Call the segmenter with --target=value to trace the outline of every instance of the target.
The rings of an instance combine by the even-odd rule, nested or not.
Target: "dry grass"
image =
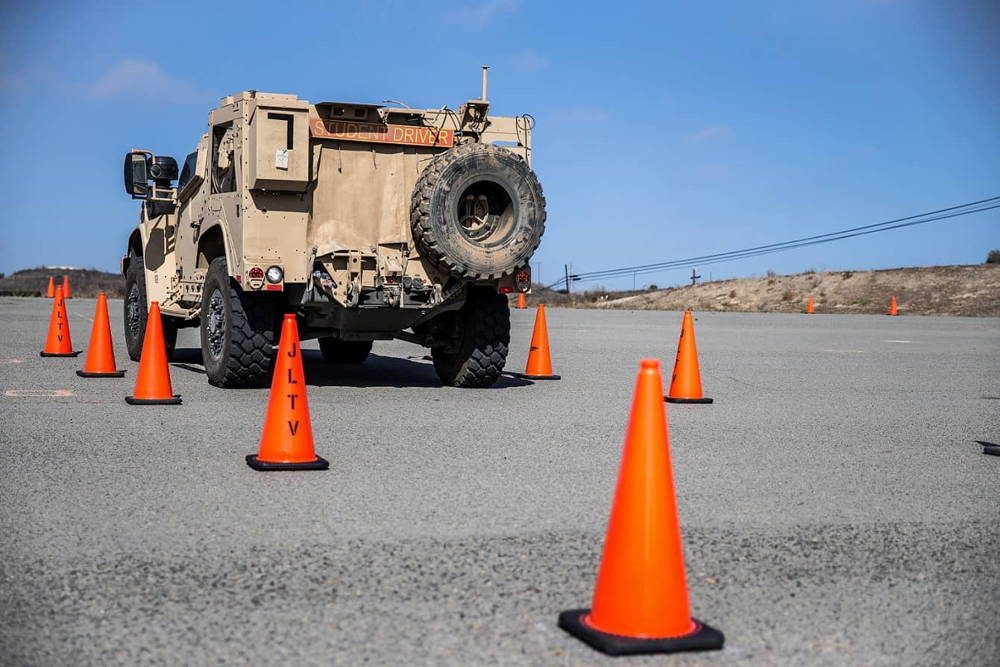
[[[896,295],[901,314],[979,316],[1000,317],[1000,264],[962,266],[919,267],[869,271],[808,272],[785,276],[770,276],[710,282],[698,285],[635,293],[614,293],[590,292],[568,296],[547,292],[540,292],[529,297],[529,302],[541,302],[559,306],[620,309],[644,309],[750,312],[803,312],[808,295],[814,295],[817,313],[885,313],[890,296]]]

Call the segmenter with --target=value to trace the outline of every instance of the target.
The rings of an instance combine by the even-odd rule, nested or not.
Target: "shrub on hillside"
[[[988,252],[987,258],[985,263],[990,264],[1000,264],[1000,249],[993,249]]]

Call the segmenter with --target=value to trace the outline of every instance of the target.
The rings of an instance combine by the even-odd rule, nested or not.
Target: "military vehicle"
[[[416,109],[397,103],[370,104],[335,102],[310,103],[293,95],[248,91],[223,98],[209,114],[207,130],[179,169],[176,159],[139,149],[125,155],[124,177],[126,193],[142,201],[138,225],[131,234],[120,267],[126,279],[125,338],[132,360],[140,356],[149,304],[158,301],[170,353],[180,328],[200,326],[202,356],[209,383],[223,387],[255,386],[268,381],[281,314],[296,313],[302,339],[317,338],[324,360],[336,363],[363,363],[376,340],[397,338],[428,347],[439,378],[445,386],[482,387],[493,385],[503,371],[509,342],[508,293],[530,289],[529,261],[542,236],[546,215],[542,187],[531,168],[533,119],[528,115],[505,117],[490,114],[484,67],[481,97],[452,108]]]

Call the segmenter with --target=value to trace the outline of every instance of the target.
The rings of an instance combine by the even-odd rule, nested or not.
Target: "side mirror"
[[[131,195],[133,199],[144,199],[148,198],[150,192],[149,177],[147,170],[147,154],[142,152],[131,152],[126,154],[124,164],[124,186],[127,193]]]

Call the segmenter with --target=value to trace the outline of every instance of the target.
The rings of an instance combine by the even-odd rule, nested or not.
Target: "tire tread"
[[[222,280],[228,288],[232,320],[230,328],[229,353],[225,359],[224,373],[221,379],[208,378],[212,385],[228,388],[258,387],[269,379],[274,356],[275,334],[272,304],[262,298],[247,297],[229,278],[225,257],[219,257],[211,261],[209,273],[223,276]],[[206,299],[209,290],[205,289]]]
[[[446,385],[463,388],[483,388],[491,386],[499,379],[505,366],[510,340],[510,318],[508,301],[505,297],[489,289],[477,289],[471,291],[465,306],[459,312],[459,316],[465,319],[464,325],[473,329],[467,340],[463,341],[462,350],[454,354],[449,354],[440,349],[432,349],[433,363],[441,381]]]
[[[431,206],[430,202],[446,168],[456,161],[468,155],[479,153],[495,156],[497,152],[505,149],[482,143],[469,143],[457,147],[435,156],[425,168],[417,180],[411,202],[411,225],[414,241],[425,257],[441,268],[462,279],[483,280],[500,279],[507,272],[503,271],[486,274],[472,270],[448,255],[440,247],[436,239],[430,213]],[[527,174],[531,187],[537,191],[540,214],[538,221],[540,228],[536,241],[527,254],[529,258],[537,248],[544,233],[546,217],[546,204],[541,185],[532,169],[526,169]]]

